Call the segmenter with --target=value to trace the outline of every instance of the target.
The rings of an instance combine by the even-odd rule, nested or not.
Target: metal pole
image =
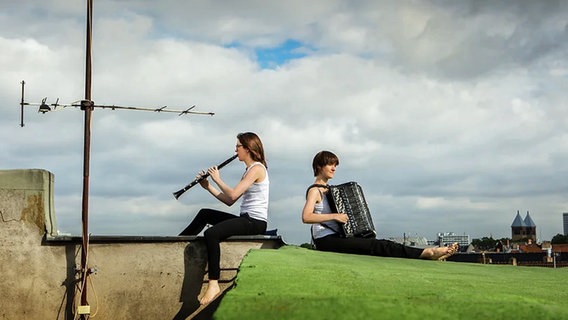
[[[87,262],[88,258],[89,242],[88,224],[89,184],[90,152],[91,122],[93,108],[93,104],[91,100],[91,61],[92,15],[93,0],[87,0],[86,47],[86,61],[85,84],[85,98],[81,103],[81,109],[85,111],[84,134],[84,149],[83,172],[82,214],[82,245],[81,268],[82,277],[81,280],[82,285],[81,292],[81,306],[88,306],[87,295],[87,285],[88,269]],[[81,319],[87,319],[89,314],[82,314]]]
[[[24,119],[23,121],[24,113],[24,89],[25,81],[22,80],[21,83],[21,104],[20,102],[21,108],[21,122],[20,126],[23,127],[24,125]]]

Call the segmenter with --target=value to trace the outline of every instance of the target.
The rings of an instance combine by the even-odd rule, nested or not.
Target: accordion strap
[[[330,185],[326,184],[313,184],[309,186],[306,191],[306,198],[310,189],[315,188],[313,187],[324,188],[329,189]],[[328,225],[324,222],[321,222],[320,225],[332,231],[337,234],[341,234],[341,232],[340,231],[335,229]],[[310,227],[312,234],[312,239],[314,239],[313,236],[313,231]],[[324,196],[323,194],[322,197]]]
[[[326,184],[325,185],[323,184],[313,184],[309,186],[306,191],[306,198],[307,196],[307,195],[310,189],[315,188],[313,187],[318,187],[319,189],[319,187],[328,189],[330,186]]]

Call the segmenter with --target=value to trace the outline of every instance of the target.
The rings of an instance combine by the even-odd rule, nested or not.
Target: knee
[[[196,218],[200,218],[205,216],[207,214],[208,210],[209,209],[205,209],[203,208],[199,210],[196,216]]]
[[[204,231],[204,237],[207,239],[219,239],[219,234],[216,229],[215,226],[211,226],[213,227],[210,227]]]

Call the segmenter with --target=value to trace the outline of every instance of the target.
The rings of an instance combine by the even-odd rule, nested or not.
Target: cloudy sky
[[[334,184],[355,180],[363,187],[379,237],[401,237],[404,233],[434,239],[438,231],[479,236],[511,237],[511,224],[518,210],[523,218],[529,210],[540,239],[548,240],[562,231],[562,212],[568,212],[568,80],[568,3],[563,1],[227,1],[118,1],[98,0],[94,3],[92,100],[97,104],[185,109],[196,104],[195,110],[215,112],[214,116],[94,109],[92,125],[89,230],[96,235],[177,235],[203,206],[238,212],[238,204],[227,209],[198,186],[175,201],[171,193],[188,184],[199,170],[220,163],[234,153],[235,137],[238,132],[253,131],[261,137],[265,145],[271,183],[269,229],[277,228],[287,243],[299,244],[309,241],[309,227],[300,223],[305,189],[313,180],[310,163],[316,151],[331,150],[341,158]],[[45,0],[41,1],[3,1],[0,5],[0,136],[0,169],[43,168],[55,174],[55,209],[60,232],[81,234],[81,210],[84,112],[73,107],[40,115],[35,107],[25,107],[25,127],[20,127],[20,81],[25,80],[26,102],[71,103],[85,98],[85,41],[86,1]],[[235,161],[221,170],[224,180],[234,186],[245,168]]]

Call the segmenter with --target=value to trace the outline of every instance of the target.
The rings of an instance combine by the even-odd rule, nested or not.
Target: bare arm
[[[342,213],[320,214],[314,213],[315,204],[321,201],[321,196],[318,188],[311,188],[308,193],[304,207],[302,213],[302,222],[307,224],[311,224],[324,222],[329,221],[336,221],[340,223],[347,223],[348,217],[346,214]]]
[[[217,167],[213,167],[208,169],[210,176],[220,190],[208,183],[207,186],[201,185],[219,200],[228,206],[232,206],[254,182],[259,182],[264,180],[266,176],[266,172],[263,167],[259,165],[255,165],[249,169],[245,175],[233,189],[225,183],[221,178]]]

